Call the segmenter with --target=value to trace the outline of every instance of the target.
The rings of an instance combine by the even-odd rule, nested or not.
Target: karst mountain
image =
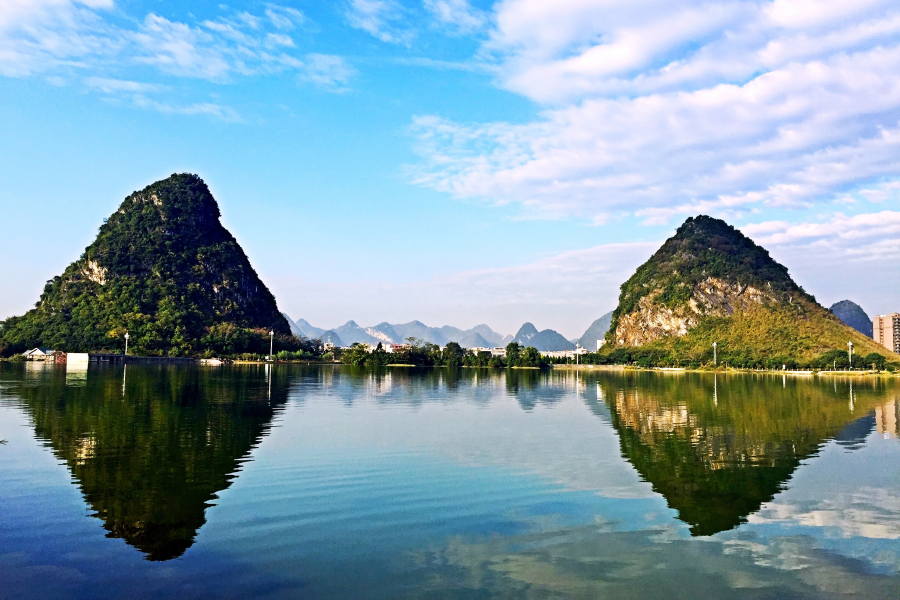
[[[268,331],[274,330],[281,339],[292,338],[289,325],[277,308],[275,298],[258,276],[237,241],[221,223],[219,206],[201,177],[190,174],[175,174],[129,195],[101,226],[95,241],[63,273],[48,281],[35,307],[23,316],[7,319],[0,330],[0,347],[7,353],[39,345],[65,351],[122,350],[126,331],[130,334],[129,349],[151,355],[187,355],[209,350],[230,353],[248,351],[268,352]]]
[[[656,348],[670,356],[705,362],[712,358],[712,343],[718,344],[718,358],[735,364],[760,365],[776,362],[810,364],[825,353],[846,352],[850,341],[857,356],[879,353],[892,361],[900,358],[842,322],[792,279],[787,268],[775,261],[767,251],[724,221],[702,215],[687,219],[670,239],[622,285],[618,305],[613,313],[605,348],[630,347]]]

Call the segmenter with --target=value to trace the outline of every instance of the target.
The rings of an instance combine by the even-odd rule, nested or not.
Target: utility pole
[[[852,341],[848,341],[848,359],[850,364],[850,368],[852,371],[852,356],[853,346]]]
[[[272,357],[273,350],[273,346],[274,332],[272,329],[269,333],[270,337],[270,353],[268,357],[269,360],[273,360],[273,355]]]
[[[714,356],[714,366],[717,366],[717,342],[713,342]]]
[[[125,343],[125,351],[124,353],[126,357],[128,353],[128,341],[130,336],[129,335],[127,331],[124,335]]]

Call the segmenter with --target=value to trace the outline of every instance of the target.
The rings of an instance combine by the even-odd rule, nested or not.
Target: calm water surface
[[[362,370],[345,367],[114,367],[67,371],[65,366],[0,364],[0,598],[842,598],[900,598],[900,384],[890,380],[793,379],[769,376],[537,371]]]

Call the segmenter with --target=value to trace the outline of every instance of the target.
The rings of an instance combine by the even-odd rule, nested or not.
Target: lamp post
[[[273,359],[272,355],[273,351],[273,346],[274,332],[272,329],[269,333],[270,337],[270,353],[268,357],[269,361]]]
[[[124,353],[126,357],[128,353],[128,341],[130,336],[129,335],[127,331],[124,335],[125,343],[125,351]]]
[[[848,341],[848,359],[850,364],[850,368],[852,371],[852,356],[853,346],[852,341]]]
[[[714,366],[717,366],[717,342],[713,342],[714,356]]]

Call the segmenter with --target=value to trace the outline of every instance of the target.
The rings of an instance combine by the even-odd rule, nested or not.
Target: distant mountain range
[[[596,351],[598,348],[598,341],[603,341],[610,327],[613,311],[610,311],[593,322],[579,339],[573,341],[589,351]]]
[[[404,343],[411,337],[442,346],[455,341],[465,348],[488,347],[500,347],[514,341],[526,346],[532,346],[541,351],[571,350],[575,348],[574,344],[552,329],[538,330],[530,323],[525,323],[515,336],[501,334],[494,331],[485,323],[466,330],[450,326],[430,327],[418,321],[401,324],[391,324],[386,322],[370,327],[363,327],[351,320],[339,327],[327,330],[313,326],[304,319],[294,320],[284,313],[294,334],[310,338],[317,338],[342,346],[349,346],[355,343],[373,344]],[[609,315],[605,315],[607,325]]]
[[[575,350],[575,344],[574,344],[556,331],[549,329],[538,331],[532,323],[525,323],[519,330],[513,340],[524,346],[530,346],[534,347],[540,351],[552,351]]]
[[[487,325],[481,324],[467,330],[463,330],[452,326],[430,327],[418,321],[401,324],[391,324],[386,322],[370,327],[362,327],[352,320],[339,327],[327,330],[313,326],[303,318],[295,321],[285,314],[294,334],[312,338],[316,338],[342,346],[349,346],[355,343],[375,344],[380,343],[404,343],[411,337],[442,346],[452,341],[466,348],[504,346],[512,340],[514,336],[498,334]]]

